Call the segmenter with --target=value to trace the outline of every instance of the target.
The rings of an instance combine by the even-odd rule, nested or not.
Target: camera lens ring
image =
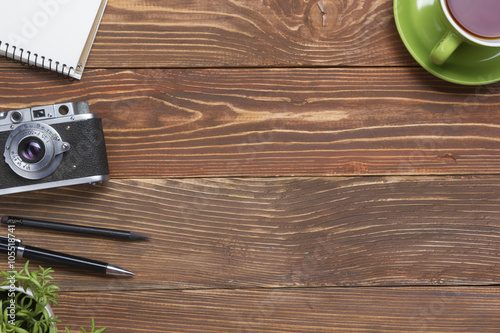
[[[11,132],[6,142],[4,154],[5,160],[12,170],[20,176],[27,179],[34,180],[45,178],[54,172],[61,162],[63,156],[61,147],[63,142],[57,131],[47,124],[31,122],[33,123],[25,123],[19,126]],[[37,145],[44,149],[36,152],[32,151],[35,154],[30,159],[30,155],[22,156],[28,143],[36,143],[35,146],[29,147],[34,149]]]

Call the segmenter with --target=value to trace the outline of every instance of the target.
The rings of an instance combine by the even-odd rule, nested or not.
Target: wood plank
[[[457,86],[435,78],[420,68],[383,68],[359,69],[220,69],[198,70],[96,70],[88,72],[86,81],[70,83],[40,72],[20,69],[0,71],[0,111],[73,100],[89,100],[92,110],[103,117],[112,176],[116,178],[157,177],[284,176],[302,176],[410,174],[500,174],[500,155],[498,147],[500,108],[500,84],[476,87]]]
[[[488,285],[500,283],[500,211],[499,198],[500,178],[496,176],[469,177],[396,177],[314,178],[115,180],[99,187],[77,186],[1,197],[2,214],[134,231],[152,236],[150,241],[130,242],[88,237],[77,237],[59,233],[19,228],[14,233],[27,244],[107,261],[138,273],[134,278],[126,279],[100,277],[58,267],[54,277],[64,290],[80,291],[113,290],[278,287],[449,285]]]
[[[66,326],[71,327],[76,333],[79,326],[89,326],[91,316],[95,318],[99,326],[108,326],[108,332],[316,332],[498,332],[500,321],[498,314],[500,307],[500,294],[498,288],[426,288],[329,288],[257,290],[194,290],[91,293],[64,293],[60,298],[60,307],[56,309],[56,313]]]
[[[393,19],[392,0],[338,1],[333,0],[309,1],[276,1],[230,0],[208,1],[203,0],[179,1],[110,0],[105,13],[88,61],[88,68],[147,68],[170,67],[174,68],[201,67],[247,67],[344,66],[378,66],[411,65],[415,64],[399,38]],[[0,58],[0,67],[17,66]]]

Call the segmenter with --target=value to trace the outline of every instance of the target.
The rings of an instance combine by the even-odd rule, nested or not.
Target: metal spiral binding
[[[9,60],[13,61],[15,63],[19,63],[22,65],[26,65],[30,68],[36,67],[44,69],[54,73],[67,79],[73,82],[74,78],[70,76],[70,73],[75,70],[74,67],[70,67],[65,64],[61,66],[60,62],[55,61],[55,66],[53,69],[53,60],[48,58],[48,64],[45,68],[45,60],[46,58],[35,53],[33,55],[35,61],[30,61],[32,56],[32,52],[26,50],[27,57],[26,61],[23,61],[23,57],[24,49],[19,48],[19,53],[16,46],[12,46],[8,43],[3,43],[0,41],[0,49],[2,44],[6,45],[5,54],[0,54],[2,56]],[[13,51],[12,52],[12,57],[7,56],[10,47]],[[41,58],[41,64],[37,63],[39,58]],[[18,56],[18,59],[16,59],[16,52]],[[65,69],[68,71],[65,74]],[[61,69],[59,72],[59,68]]]

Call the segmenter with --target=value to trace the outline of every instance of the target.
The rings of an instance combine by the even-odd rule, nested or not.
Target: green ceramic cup
[[[478,52],[485,48],[500,48],[500,38],[485,38],[471,33],[466,30],[455,20],[448,7],[447,2],[449,0],[440,0],[440,7],[439,15],[446,28],[446,32],[440,41],[435,45],[430,54],[431,60],[437,65],[442,65],[454,52],[463,42],[468,43],[478,48]],[[481,6],[481,2],[477,0],[477,6]],[[471,0],[463,0],[466,1],[473,1]]]

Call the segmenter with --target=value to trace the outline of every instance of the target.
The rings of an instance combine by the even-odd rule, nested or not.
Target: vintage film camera
[[[41,106],[4,112],[0,112],[0,148],[4,147],[3,155],[5,160],[0,162],[0,195],[64,186],[88,183],[98,183],[109,179],[109,172],[102,123],[96,115],[91,113],[87,102],[75,102]]]

